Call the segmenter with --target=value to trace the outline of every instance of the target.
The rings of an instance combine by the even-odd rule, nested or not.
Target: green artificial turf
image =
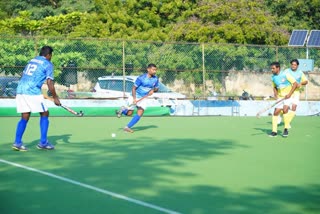
[[[0,214],[15,213],[75,213],[79,214],[110,213],[166,213],[161,208],[168,211],[196,214],[227,213],[320,213],[320,117],[313,117],[295,117],[288,138],[281,137],[283,126],[279,126],[279,136],[275,138],[268,137],[271,127],[271,117],[265,117],[258,119],[251,117],[143,117],[133,129],[133,134],[123,132],[122,129],[131,118],[91,117],[50,117],[49,139],[57,148],[53,151],[40,151],[35,148],[39,138],[39,117],[31,117],[23,139],[29,152],[17,152],[10,150],[19,117],[0,117],[0,199]],[[119,198],[96,190],[108,191],[130,198]],[[22,168],[8,163],[16,163],[33,169]],[[39,170],[60,178],[39,173]],[[82,185],[89,185],[98,189],[91,189]],[[112,133],[116,134],[115,138],[110,137]],[[70,180],[80,183],[69,183]],[[63,177],[69,181],[58,179]]]

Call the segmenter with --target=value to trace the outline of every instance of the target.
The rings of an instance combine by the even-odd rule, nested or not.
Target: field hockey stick
[[[71,113],[77,116],[81,117],[85,114],[81,111],[79,112],[77,112],[69,107],[62,104],[59,106]],[[54,102],[54,99],[48,96],[44,95],[44,99],[45,98],[53,102]]]
[[[77,112],[70,108],[62,104],[61,103],[61,107],[68,111],[69,112],[77,116],[81,117],[85,114],[81,111]]]
[[[137,105],[137,103],[148,97],[150,95],[145,95],[147,96],[142,97],[137,100],[136,101],[136,102],[129,105],[124,108],[128,109]]]
[[[259,111],[256,116],[258,118],[260,118],[260,115],[265,112],[274,107],[285,100],[285,98],[281,98],[283,99],[278,100],[269,106]]]

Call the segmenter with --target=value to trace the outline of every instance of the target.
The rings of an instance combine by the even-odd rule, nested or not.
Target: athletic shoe
[[[22,144],[19,145],[14,143],[12,146],[12,149],[16,151],[27,151],[28,149]]]
[[[123,130],[126,132],[131,133],[135,132],[134,131],[128,127],[125,127]]]
[[[271,132],[269,135],[269,137],[277,137],[277,133],[275,132]]]
[[[45,150],[53,150],[54,148],[54,146],[47,141],[46,144],[39,143],[37,146],[38,149]]]
[[[116,110],[116,114],[118,118],[120,118],[122,114],[122,111],[126,108],[123,106],[118,110]]]
[[[283,134],[282,136],[285,137],[289,136],[288,135],[288,129],[284,129]]]

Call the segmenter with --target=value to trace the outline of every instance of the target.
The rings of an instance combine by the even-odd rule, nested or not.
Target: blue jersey
[[[140,75],[136,80],[134,84],[137,87],[136,92],[136,97],[139,98],[145,96],[149,93],[149,91],[155,88],[159,88],[159,81],[157,76],[153,76],[149,78],[147,74],[147,73]]]
[[[54,79],[53,74],[53,64],[43,56],[38,56],[33,59],[29,61],[29,62],[24,69],[23,74],[19,82],[17,89],[17,94],[36,95],[40,95],[41,93],[41,88],[43,84],[46,79]]]

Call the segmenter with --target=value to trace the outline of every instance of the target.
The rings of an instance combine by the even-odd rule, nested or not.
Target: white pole
[[[204,48],[204,43],[202,43],[202,63],[203,77],[203,95],[205,96],[206,88],[206,84],[205,80],[206,82],[205,73],[205,63]]]
[[[122,46],[123,52],[122,56],[123,54],[122,58],[123,56],[123,63],[122,61],[123,67],[123,97],[125,97],[125,74],[126,76],[125,71],[125,41],[123,41]]]

